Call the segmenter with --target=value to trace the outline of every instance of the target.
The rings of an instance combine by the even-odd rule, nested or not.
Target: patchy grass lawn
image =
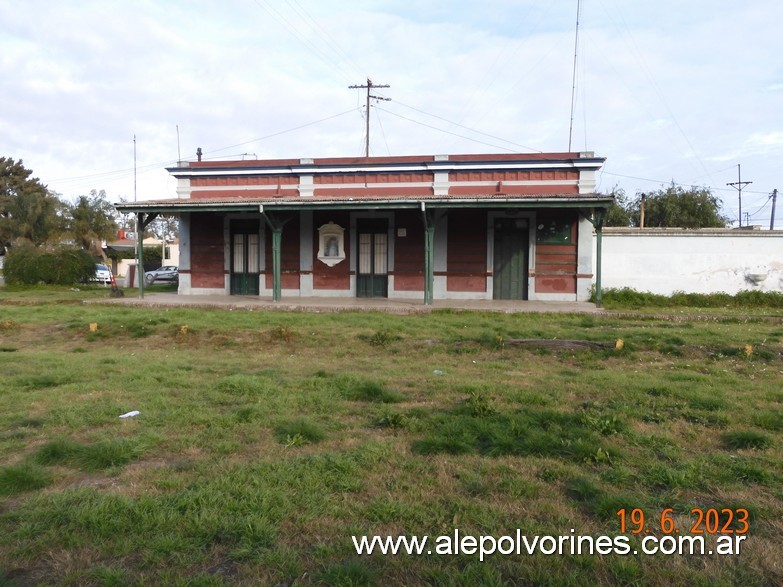
[[[152,309],[76,303],[107,292],[0,292],[0,582],[9,584],[180,585],[266,584],[613,585],[770,585],[783,583],[783,324],[754,316],[704,321],[676,321],[579,315],[501,314],[441,311],[427,315],[397,316],[378,313],[317,314],[193,309]],[[672,507],[672,521],[686,534],[697,520],[691,509],[747,509],[750,528],[740,556],[505,555],[393,556],[355,554],[351,535],[454,535],[542,535],[618,535],[621,509],[644,511],[651,534],[661,536],[661,513]],[[622,350],[555,350],[502,344],[513,338],[577,339],[601,342],[623,341]],[[137,417],[117,417],[137,409]]]

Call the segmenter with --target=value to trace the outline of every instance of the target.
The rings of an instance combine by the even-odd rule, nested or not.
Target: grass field
[[[408,316],[367,313],[312,313],[140,308],[80,303],[84,299],[107,297],[105,289],[0,291],[0,584],[127,585],[420,585],[783,585],[783,312],[778,309],[700,321],[581,315],[502,314],[444,311]],[[747,510],[749,530],[740,555],[489,555],[482,563],[477,555],[356,555],[351,535],[465,535],[591,535],[618,535],[622,510],[642,509],[652,536],[661,536],[661,514],[669,507],[674,525],[687,534],[696,521],[693,510]],[[574,339],[606,343],[610,348],[576,349],[511,344],[521,338]],[[628,521],[631,546],[638,549],[642,537]],[[741,529],[723,514],[719,522],[729,532]],[[137,417],[118,419],[118,415],[139,409]]]

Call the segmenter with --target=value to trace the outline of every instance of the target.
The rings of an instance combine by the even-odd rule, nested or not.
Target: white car
[[[96,268],[95,275],[90,281],[101,283],[107,285],[111,285],[113,280],[112,272],[106,265],[100,264],[96,264]]]

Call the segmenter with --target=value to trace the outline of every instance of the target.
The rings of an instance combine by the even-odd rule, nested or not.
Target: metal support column
[[[285,216],[275,213],[274,215],[264,210],[262,205],[259,210],[263,215],[267,225],[272,232],[272,251],[273,301],[277,302],[281,301],[282,294],[281,277],[281,272],[282,236],[282,232],[284,225],[295,217],[296,213]]]
[[[139,298],[144,299],[144,281],[143,258],[143,234],[144,228],[143,218],[144,214],[140,212],[137,215],[137,233],[136,233],[138,248],[138,263],[136,269],[137,278],[139,281]]]
[[[426,210],[425,203],[422,201],[421,206],[424,225],[425,247],[424,270],[424,305],[431,305],[433,302],[434,278],[434,246],[435,219],[434,214],[430,211]]]
[[[144,276],[143,253],[143,235],[146,228],[158,215],[158,213],[150,213],[145,216],[143,212],[138,212],[137,215],[137,234],[136,234],[138,246],[138,262],[137,271],[139,282],[139,298],[143,300],[144,294]]]
[[[281,301],[282,294],[281,279],[281,260],[282,226],[272,226],[272,257],[273,279],[273,301],[277,302]]]

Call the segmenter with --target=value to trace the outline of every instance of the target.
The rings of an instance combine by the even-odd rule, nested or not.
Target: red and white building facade
[[[496,299],[582,301],[589,299],[595,271],[593,235],[613,198],[595,193],[596,175],[605,160],[590,153],[550,153],[542,154],[502,154],[183,162],[168,170],[178,181],[176,199],[119,204],[119,210],[136,213],[141,222],[148,222],[157,214],[177,214],[180,220],[180,294],[254,295],[278,300],[287,298],[357,296],[420,299],[426,304],[439,299]]]

